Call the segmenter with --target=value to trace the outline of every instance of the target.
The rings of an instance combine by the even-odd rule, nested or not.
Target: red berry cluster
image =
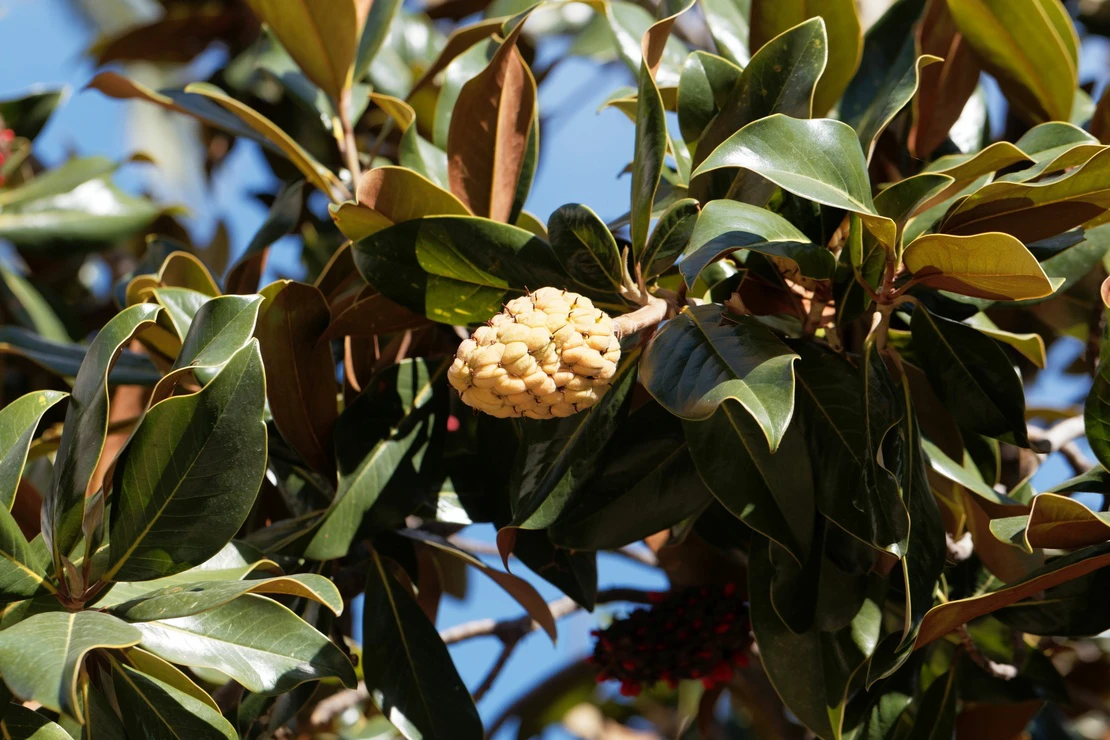
[[[590,633],[598,639],[593,654],[588,660],[599,668],[597,681],[616,680],[621,682],[621,695],[637,696],[644,687],[663,680],[673,689],[681,679],[701,680],[707,690],[727,683],[731,680],[734,667],[742,667],[748,664],[751,641],[747,608],[733,583],[722,586],[706,586],[652,595],[652,607],[635,610],[625,618],[615,620],[608,628]]]
[[[15,135],[14,131],[10,128],[3,128],[2,123],[0,119],[0,166],[5,162],[10,152],[10,144],[14,141]],[[5,184],[5,177],[0,173],[0,187]]]

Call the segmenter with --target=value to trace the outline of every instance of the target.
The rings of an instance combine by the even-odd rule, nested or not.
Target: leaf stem
[[[361,176],[361,169],[358,157],[357,146],[352,123],[349,112],[350,94],[350,88],[346,87],[342,92],[337,107],[337,111],[342,129],[343,137],[340,148],[344,156],[346,165],[351,175],[353,187],[357,188],[358,182]]]

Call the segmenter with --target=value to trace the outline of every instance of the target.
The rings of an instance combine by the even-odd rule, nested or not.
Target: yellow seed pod
[[[447,377],[467,405],[498,417],[525,417],[539,419],[565,417],[594,405],[608,389],[620,357],[618,325],[586,297],[569,291],[547,287],[510,301],[503,311],[461,343]]]

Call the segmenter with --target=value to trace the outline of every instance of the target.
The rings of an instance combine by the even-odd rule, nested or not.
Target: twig
[[[1031,441],[1038,444],[1042,448],[1037,451],[1044,455],[1059,451],[1077,475],[1085,473],[1094,467],[1095,463],[1087,458],[1075,441],[1085,435],[1085,424],[1083,415],[1077,415],[1064,419],[1046,430],[1032,425],[1028,425],[1028,435]]]
[[[447,537],[450,543],[475,555],[485,555],[500,558],[500,552],[494,544],[455,535]],[[649,550],[629,546],[613,550],[604,550],[599,552],[612,554],[641,564],[650,567],[659,567],[658,559]]]
[[[337,111],[343,133],[343,137],[341,149],[344,156],[346,165],[351,175],[351,182],[356,187],[361,175],[361,171],[353,125],[349,113],[350,89],[348,86],[341,95],[337,107]]]
[[[490,669],[482,683],[473,691],[473,698],[475,702],[480,701],[490,689],[509,659],[520,640],[520,638],[506,640],[502,645],[502,649],[495,663]]]

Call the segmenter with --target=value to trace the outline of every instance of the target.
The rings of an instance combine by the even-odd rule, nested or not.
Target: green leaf
[[[996,78],[1009,101],[1019,115],[1033,123],[1049,120],[1068,120],[1074,91],[1077,86],[1078,41],[1067,11],[1055,0],[1032,0],[1020,4],[1004,0],[948,0],[948,7],[956,26],[973,49],[986,71]]]
[[[859,64],[863,41],[860,21],[855,3],[850,0],[752,0],[750,46],[752,50],[757,50],[785,31],[809,19],[820,17],[827,27],[828,64],[813,95],[813,114],[822,115],[831,109],[849,84]]]
[[[277,594],[300,597],[316,601],[326,606],[338,616],[343,610],[343,601],[337,589],[328,578],[315,574],[301,574],[265,579],[234,581],[209,581],[170,586],[150,592],[113,607],[112,611],[118,616],[132,622],[151,621],[189,616],[221,606],[247,593],[262,594]]]
[[[41,714],[18,704],[14,704],[7,707],[4,711],[4,718],[0,724],[0,728],[6,739],[15,740],[72,740],[71,736],[59,725],[51,721]]]
[[[398,223],[430,216],[448,215],[471,216],[465,204],[449,191],[444,189],[417,173],[402,167],[384,166],[367,171],[360,180],[356,194],[360,206],[371,209],[385,217],[389,223]]]
[[[750,58],[748,42],[749,32],[748,19],[750,12],[751,0],[701,0],[706,23],[718,51],[731,62],[737,65],[746,66]]]
[[[673,203],[659,218],[639,262],[646,278],[658,275],[670,268],[680,254],[685,250],[697,222],[699,211],[699,202],[692,198],[684,198]]]
[[[356,243],[354,247],[355,264],[368,282],[392,300],[434,320],[455,325],[485,321],[498,312],[509,288],[520,291],[537,286],[565,286],[568,281],[549,246],[524,229],[473,217],[438,216],[397,224]]]
[[[818,279],[832,278],[837,261],[829,250],[812,242],[782,216],[765,209],[730,200],[717,200],[706,204],[698,218],[683,259],[679,266],[687,286],[692,287],[709,264],[740,249],[746,249],[777,258],[783,258],[797,265],[800,273],[807,277]]]
[[[613,36],[617,53],[634,75],[638,75],[642,65],[643,53],[643,37],[656,21],[651,12],[629,0],[611,0],[602,6]],[[672,36],[667,38],[655,76],[657,85],[664,87],[677,85],[687,50],[677,38]]]
[[[816,478],[817,509],[842,529],[861,541],[875,547],[901,555],[908,535],[910,523],[894,474],[878,463],[879,445],[898,421],[892,405],[897,402],[889,387],[889,382],[878,358],[871,355],[866,374],[859,373],[843,359],[833,353],[806,350],[796,368],[800,413],[814,469],[822,471]]]
[[[132,647],[124,650],[122,656],[128,664],[147,676],[154,678],[173,687],[179,691],[218,711],[219,707],[214,700],[187,675],[182,671],[170,663],[156,656],[137,647]]]
[[[828,45],[825,22],[820,18],[814,18],[784,32],[758,49],[729,93],[719,105],[720,111],[704,130],[694,152],[694,165],[700,165],[728,138],[753,121],[777,113],[799,118],[810,118],[814,90],[826,67]],[[749,173],[730,171],[704,185],[710,192],[703,194],[722,198],[728,191],[740,196],[744,202],[763,205],[772,191],[763,180]],[[704,203],[710,197],[701,197]]]
[[[386,39],[402,4],[401,0],[379,0],[371,4],[359,40],[353,72],[353,78],[356,82],[363,79]]]
[[[37,536],[29,543],[11,513],[0,507],[0,604],[27,599],[44,592],[56,593],[56,589],[47,578],[51,563],[50,555],[41,536]]]
[[[630,237],[633,255],[638,259],[646,247],[652,212],[654,208],[668,147],[668,136],[664,105],[656,78],[663,60],[671,30],[678,16],[689,10],[694,4],[694,0],[683,0],[661,9],[660,14],[670,13],[654,23],[644,32],[641,45],[642,52],[638,74],[638,88],[635,127],[634,156],[632,164]]]
[[[115,500],[111,518],[109,562],[104,580],[148,580],[177,573],[206,561],[227,544],[246,518],[262,482],[266,463],[266,430],[263,418],[265,387],[262,362],[257,343],[251,342],[230,359],[219,374],[199,392],[162,401],[148,411],[116,467]]]
[[[30,280],[22,275],[0,264],[0,296],[16,322],[33,331],[46,339],[61,342],[70,342],[69,332],[50,304]]]
[[[1110,363],[1104,361],[1099,363],[1092,385],[1085,402],[1084,419],[1087,440],[1097,460],[1106,468],[1110,463]]]
[[[22,249],[55,256],[79,253],[111,245],[147,227],[162,210],[148,199],[131,196],[119,189],[112,181],[110,176],[117,166],[101,157],[75,159],[18,187],[0,193],[0,237],[9,240]]]
[[[1047,362],[1046,351],[1043,338],[1037,333],[1018,333],[1001,330],[990,319],[986,313],[980,312],[963,321],[992,339],[1010,346],[1037,366],[1043,369]]]
[[[239,737],[234,728],[219,712],[197,699],[167,683],[113,660],[111,664],[114,690],[129,737],[174,739],[184,737],[222,737],[234,740]]]
[[[52,710],[76,718],[81,717],[77,682],[86,653],[96,648],[123,648],[137,644],[141,637],[138,630],[113,616],[95,611],[49,612],[32,616],[0,632],[0,673],[13,694],[24,700],[33,700]]]
[[[860,67],[851,81],[839,106],[840,118],[857,129],[862,147],[869,161],[879,136],[889,123],[915,96],[924,67],[943,60],[938,56],[922,52],[920,57],[915,49],[914,25],[920,18],[923,0],[907,0],[894,3],[865,34]]]
[[[632,413],[626,423],[622,424],[601,456],[601,464],[593,478],[562,512],[554,524],[547,530],[552,541],[560,546],[577,550],[616,549],[668,528],[699,512],[709,504],[711,495],[695,469],[679,420],[657,404],[648,402]]]
[[[890,219],[878,215],[873,202],[865,158],[854,130],[846,124],[829,119],[800,120],[776,114],[752,122],[731,136],[715,149],[695,171],[694,176],[724,167],[739,167],[755,172],[786,190],[808,200],[860,214],[867,226],[884,245],[893,245],[895,228]]]
[[[949,411],[964,428],[1025,447],[1029,445],[1024,414],[1025,404],[1022,384],[1009,358],[997,343],[974,328],[931,314],[922,307],[913,312],[911,327],[915,353],[934,390]]]
[[[524,171],[536,109],[537,95],[535,79],[517,48],[517,41],[530,10],[513,19],[516,25],[509,31],[486,67],[463,85],[453,106],[446,144],[448,160],[448,179],[452,189],[474,214],[503,222],[511,222],[519,182]]]
[[[761,430],[752,417],[735,403],[723,402],[707,421],[683,423],[691,455],[703,480],[723,506],[753,529],[785,548],[796,561],[804,564],[809,558],[815,511],[813,478],[805,443],[796,425],[788,429],[777,451],[773,455]]]
[[[1104,543],[1075,551],[1051,561],[1018,581],[991,592],[947,602],[932,608],[926,615],[916,642],[918,649],[970,621],[1058,585],[1084,576],[1110,564],[1110,544]]]
[[[262,291],[264,299],[258,318],[256,334],[266,372],[266,392],[274,422],[283,438],[311,469],[327,475],[334,471],[332,435],[338,413],[336,371],[330,344],[322,339],[331,323],[331,313],[326,299],[317,287],[298,282],[283,280],[269,286]]]
[[[1046,182],[1030,183],[1000,181],[986,185],[959,202],[945,217],[938,230],[945,233],[960,235],[1000,232],[1011,235],[1024,242],[1034,242],[1063,232],[1092,220],[1110,208],[1110,191],[1105,185],[1110,168],[1110,150],[1105,149],[1069,174]]]
[[[693,147],[724,106],[741,77],[742,69],[730,61],[703,51],[693,51],[684,63],[678,88],[676,104],[680,131],[687,144]],[[723,4],[732,0],[718,0]]]
[[[248,594],[222,606],[187,617],[132,624],[141,634],[143,648],[173,663],[194,667],[211,668],[226,674],[252,692],[270,694],[283,693],[306,681],[337,678],[349,688],[355,685],[354,670],[345,655],[323,635],[287,608],[269,598]]]
[[[584,487],[594,478],[603,460],[603,449],[627,415],[629,397],[636,380],[639,352],[634,350],[623,355],[609,388],[598,403],[585,411],[553,423],[531,420],[521,420],[519,428],[521,447],[514,462],[511,497],[513,516],[511,522],[498,532],[498,544],[504,558],[511,550],[511,539],[516,529],[545,529],[557,520],[564,508],[580,494],[585,495]]]
[[[461,740],[479,740],[484,737],[483,725],[474,704],[434,626],[408,592],[388,572],[380,556],[375,551],[367,573],[362,634],[375,636],[365,642],[363,650],[364,681],[374,703],[403,736],[411,740],[438,738],[457,738]]]
[[[348,84],[358,45],[356,36],[359,26],[354,0],[302,0],[292,3],[275,0],[249,0],[250,7],[270,29],[309,79],[337,101]]]
[[[864,668],[878,641],[882,622],[881,600],[868,593],[854,614],[850,614],[848,624],[834,631],[826,631],[814,626],[800,634],[793,633],[777,612],[772,602],[772,590],[775,573],[768,540],[757,535],[752,542],[749,558],[750,619],[767,677],[789,710],[807,727],[820,737],[841,738],[847,693],[857,673]]]
[[[340,185],[337,177],[323,166],[306,150],[272,121],[213,85],[205,82],[194,82],[185,87],[185,92],[195,94],[211,100],[230,111],[251,129],[269,141],[276,147],[298,168],[308,181],[327,195],[333,198]]]
[[[10,510],[15,499],[17,489],[26,461],[27,453],[41,418],[50,409],[69,395],[56,391],[36,391],[19,397],[0,410],[0,453],[0,506]]]
[[[364,393],[346,409],[337,422],[336,450],[339,467],[339,483],[335,499],[305,550],[305,557],[318,560],[329,560],[344,556],[353,542],[366,515],[377,502],[396,472],[428,436],[435,417],[431,413],[435,384],[442,379],[447,364],[430,367],[419,357],[393,367],[372,380]]]
[[[918,237],[906,247],[903,256],[906,268],[914,273],[916,281],[928,286],[969,296],[994,300],[1017,300],[1042,298],[1052,294],[1056,288],[1030,251],[1015,237],[1004,233],[985,233],[968,236],[955,236],[948,234],[929,234]]]
[[[752,415],[763,431],[772,451],[777,449],[793,414],[794,406],[794,361],[799,358],[761,324],[747,316],[734,322],[722,318],[720,306],[709,304],[688,308],[664,325],[652,339],[644,355],[640,370],[642,384],[668,411],[686,420],[707,419],[725,399],[734,398]]]
[[[907,740],[930,740],[952,737],[955,729],[958,694],[956,683],[957,671],[954,665],[948,671],[940,675],[931,683],[921,698],[912,722],[911,729],[907,736]]]
[[[39,88],[28,94],[0,101],[0,116],[6,127],[12,129],[16,135],[33,141],[45,125],[56,108],[69,94],[69,90],[64,87],[52,89]]]
[[[548,229],[552,249],[567,273],[579,283],[598,291],[618,292],[622,284],[623,267],[622,259],[615,240],[603,221],[587,205],[569,204],[558,208],[549,218]]]
[[[100,331],[90,345],[76,377],[55,462],[51,489],[43,503],[43,533],[58,565],[60,555],[69,553],[80,534],[86,496],[103,451],[107,434],[109,405],[108,376],[117,355],[135,333],[154,322],[161,308],[147,304],[140,304],[126,309],[111,319]]]
[[[259,295],[229,295],[206,300],[192,317],[188,330],[183,339],[182,347],[171,369],[175,370],[187,367],[204,368],[222,367],[240,350],[247,345],[254,332],[259,310],[264,300]]]
[[[275,562],[263,558],[260,552],[243,542],[235,541],[229,543],[215,555],[199,565],[177,574],[149,581],[114,583],[96,602],[97,608],[108,608],[143,596],[153,591],[203,581],[236,581],[250,577],[257,578],[259,571],[278,575],[282,572]],[[138,666],[149,673],[144,667]]]

